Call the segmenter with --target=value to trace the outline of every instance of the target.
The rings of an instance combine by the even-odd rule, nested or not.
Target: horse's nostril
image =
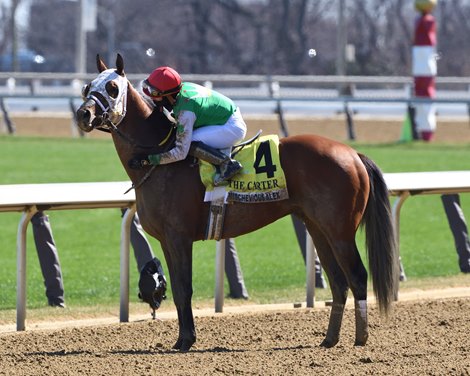
[[[77,111],[77,115],[78,119],[83,120],[89,120],[91,116],[91,112],[87,109],[80,109]]]
[[[93,128],[93,127],[94,126],[90,125],[91,114],[92,116],[91,111],[85,108],[79,108],[76,112],[76,116],[77,124],[82,130],[86,132],[90,132]]]

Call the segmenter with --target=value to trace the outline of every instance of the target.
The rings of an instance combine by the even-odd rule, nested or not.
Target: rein
[[[133,147],[146,150],[152,149],[163,146],[170,138],[174,127],[170,128],[167,135],[163,139],[157,146],[151,145],[143,145],[138,143],[132,138],[121,131],[120,131],[118,127],[126,116],[127,110],[127,90],[125,90],[125,94],[121,95],[124,102],[123,111],[118,120],[115,124],[109,115],[109,111],[111,107],[106,99],[102,94],[97,92],[91,93],[90,97],[102,109],[101,120],[101,124],[95,127],[95,129],[108,133],[114,133],[116,134]],[[175,125],[177,123],[165,112],[166,117]],[[108,105],[105,107],[102,102],[105,101]]]
[[[141,145],[137,143],[131,138],[127,135],[120,131],[118,127],[109,120],[107,123],[108,128],[103,130],[103,131],[116,134],[131,145],[131,146],[143,149],[154,149],[156,146],[151,146]],[[124,192],[125,195],[133,189],[135,190],[141,186],[146,182],[153,172],[157,165],[150,166],[151,167],[137,184],[132,183],[131,187]],[[165,137],[157,146],[162,146],[166,144],[171,136],[172,132],[175,128],[170,128],[168,133]],[[169,144],[164,150],[159,152],[166,152],[169,148]]]
[[[116,134],[133,147],[141,149],[152,149],[163,146],[169,140],[174,129],[173,127],[169,129],[168,133],[163,139],[157,146],[153,145],[143,145],[138,143],[133,139],[129,136],[122,132],[118,127],[119,124],[115,124],[108,119],[102,124],[107,128],[96,127],[94,128],[105,132],[110,133],[114,133]]]
[[[122,139],[133,147],[148,150],[165,145],[171,137],[174,127],[170,128],[167,135],[163,139],[157,146],[142,145],[138,143],[132,138],[126,134],[121,131],[117,126],[121,123],[125,116],[125,113],[121,116],[119,120],[116,124],[112,122],[109,116],[107,110],[110,108],[105,108],[99,99],[95,96],[93,96],[94,101],[104,110],[101,116],[102,121],[101,125],[95,127],[95,129],[102,131],[107,133],[116,134]],[[132,183],[131,187],[124,192],[125,195],[133,189],[136,189],[143,185],[149,178],[157,166],[153,165],[145,174],[140,181],[136,184]],[[167,146],[164,151],[168,150]]]
[[[122,96],[123,106],[123,112],[119,116],[118,121],[114,123],[111,119],[109,112],[111,108],[109,102],[102,94],[98,92],[94,92],[90,93],[90,98],[100,107],[102,111],[101,118],[101,124],[95,127],[95,129],[108,133],[114,133],[116,134],[133,147],[143,149],[154,149],[156,146],[152,145],[142,145],[138,143],[133,139],[119,130],[118,126],[119,126],[125,117],[127,112],[127,89]],[[157,146],[161,146],[167,142],[171,135],[173,128],[170,128],[169,132],[161,142]],[[103,102],[107,103],[106,107]]]
[[[137,143],[130,137],[124,133],[114,124],[108,119],[108,122],[105,124],[109,127],[105,131],[116,134],[132,146],[137,148],[144,149],[154,149],[156,146],[151,146],[141,145]],[[157,166],[158,165],[153,165],[145,174],[140,180],[137,184],[132,183],[131,187],[124,192],[125,195],[133,189],[136,189],[143,185],[149,178]],[[170,138],[175,127],[171,127],[168,132],[168,133],[163,139],[157,146],[159,147],[160,147],[166,144]],[[166,152],[169,148],[169,144],[168,146],[159,152]]]
[[[97,106],[101,109],[101,114],[96,118],[101,123],[94,126],[94,128],[104,132],[115,134],[131,146],[131,147],[148,151],[160,147],[159,153],[168,151],[170,145],[169,141],[176,126],[176,121],[166,110],[165,115],[173,125],[163,139],[156,145],[141,145],[128,135],[120,130],[119,126],[127,115],[127,102],[129,81],[125,77],[114,70],[109,69],[102,72],[99,77],[92,82],[92,89],[87,98],[93,100]],[[109,77],[113,77],[119,89],[119,93],[114,99],[107,91],[106,87]],[[131,190],[139,187],[146,182],[154,170],[157,166],[153,165],[145,174],[137,184],[132,183],[132,186],[124,193],[126,194]]]
[[[132,183],[131,187],[124,192],[124,194],[126,194],[132,190],[134,189],[134,190],[138,188],[144,184],[148,179],[151,175],[154,170],[157,166],[158,165],[152,165],[152,167],[146,173],[140,181],[136,184]]]

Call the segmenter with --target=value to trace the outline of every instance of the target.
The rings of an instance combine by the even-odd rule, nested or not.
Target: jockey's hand
[[[141,169],[146,166],[148,166],[151,164],[147,154],[140,154],[136,155],[128,161],[128,166],[132,169],[137,170]]]

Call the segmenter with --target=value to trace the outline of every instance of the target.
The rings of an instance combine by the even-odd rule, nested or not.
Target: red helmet
[[[143,83],[143,90],[145,94],[151,97],[160,97],[177,93],[180,91],[182,84],[181,78],[179,74],[173,69],[169,67],[165,66],[164,67],[160,67],[154,70],[150,75]]]

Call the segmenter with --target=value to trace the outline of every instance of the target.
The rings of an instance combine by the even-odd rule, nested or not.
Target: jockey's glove
[[[128,161],[128,165],[131,169],[138,170],[150,165],[158,165],[160,161],[160,155],[158,154],[151,155],[143,154],[137,154],[132,158]]]

